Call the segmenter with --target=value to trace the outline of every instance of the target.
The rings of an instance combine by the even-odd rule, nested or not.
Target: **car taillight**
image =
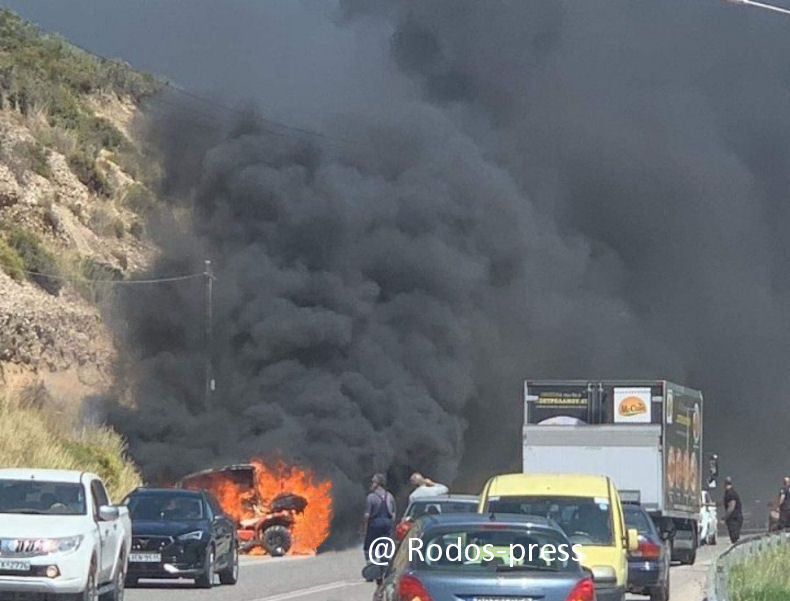
[[[660,557],[661,551],[661,547],[642,536],[639,536],[638,549],[630,553],[632,556],[644,559],[656,559]]]
[[[412,525],[411,520],[407,519],[403,519],[396,527],[395,532],[395,537],[397,541],[403,539],[408,532]]]
[[[399,601],[432,601],[430,596],[419,579],[414,576],[406,574],[399,579],[398,588],[398,597]]]
[[[595,592],[593,580],[589,578],[585,578],[576,584],[574,588],[565,600],[567,601],[595,601]]]

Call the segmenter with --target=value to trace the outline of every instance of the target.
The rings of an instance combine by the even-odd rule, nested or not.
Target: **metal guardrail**
[[[749,558],[781,545],[790,543],[790,532],[774,532],[743,537],[715,559],[709,568],[705,601],[731,601],[728,588],[729,574],[732,567],[743,562]]]

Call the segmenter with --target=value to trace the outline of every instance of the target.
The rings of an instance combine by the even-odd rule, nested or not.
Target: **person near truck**
[[[784,476],[783,485],[779,492],[778,508],[779,512],[779,522],[778,527],[781,531],[790,528],[790,477]]]
[[[728,476],[725,480],[724,506],[725,514],[722,521],[727,527],[731,543],[737,542],[740,537],[740,533],[743,522],[743,517],[740,497],[734,487],[732,478]]]
[[[449,494],[449,488],[442,484],[434,482],[430,479],[425,477],[419,472],[414,472],[410,478],[410,483],[416,487],[409,497],[409,501],[414,501],[416,498]]]
[[[365,532],[364,545],[365,560],[369,561],[369,552],[371,544],[377,539],[384,537],[392,538],[394,534],[396,507],[394,497],[386,488],[386,478],[382,473],[377,473],[372,476],[368,494],[366,498],[366,507],[363,522],[363,528]]]

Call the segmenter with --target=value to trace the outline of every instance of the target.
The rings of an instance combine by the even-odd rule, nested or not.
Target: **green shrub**
[[[110,296],[113,290],[112,281],[117,281],[123,279],[123,273],[109,265],[97,261],[89,257],[85,257],[77,260],[72,266],[70,270],[74,277],[74,285],[78,293],[87,301],[95,304],[101,302]]]
[[[68,160],[69,166],[80,182],[87,186],[93,192],[101,196],[109,197],[112,192],[111,187],[107,179],[97,166],[94,158],[83,153],[78,152],[71,155]]]
[[[9,245],[6,241],[0,238],[0,267],[4,272],[17,281],[21,281],[26,280],[24,270],[25,267],[22,259],[16,250]]]
[[[139,241],[144,235],[144,227],[141,222],[136,221],[131,224],[130,229],[130,234]]]
[[[24,141],[16,144],[14,149],[18,159],[24,167],[38,174],[45,178],[49,178],[52,174],[49,162],[49,151],[42,144],[37,141]]]
[[[60,273],[56,257],[43,246],[38,236],[31,232],[15,227],[10,230],[7,242],[16,252],[21,259],[25,269],[37,273],[29,275],[31,279],[43,289],[53,295],[58,295],[64,283],[59,279]]]
[[[148,188],[141,184],[136,183],[128,189],[123,198],[123,204],[131,210],[138,214],[145,215],[156,207],[156,197]]]

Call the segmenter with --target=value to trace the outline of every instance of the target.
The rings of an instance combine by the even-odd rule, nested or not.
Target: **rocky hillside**
[[[153,77],[137,73],[121,62],[99,59],[75,48],[55,36],[45,35],[7,11],[0,10],[0,396],[44,386],[52,397],[66,402],[103,389],[109,384],[114,355],[113,341],[101,319],[100,306],[113,292],[111,281],[125,278],[149,265],[157,251],[146,237],[145,218],[156,202],[148,186],[156,178],[155,161],[147,158],[134,133],[141,102],[161,86]]]

